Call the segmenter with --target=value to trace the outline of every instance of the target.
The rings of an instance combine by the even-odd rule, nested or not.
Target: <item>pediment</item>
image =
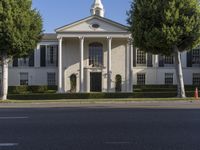
[[[97,16],[91,16],[87,18],[81,20],[65,26],[61,27],[57,29],[56,30],[57,33],[64,32],[113,32],[128,32],[128,28],[125,26],[108,19]]]

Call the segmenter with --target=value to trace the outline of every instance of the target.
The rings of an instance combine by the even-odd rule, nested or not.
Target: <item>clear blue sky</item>
[[[54,29],[81,19],[90,16],[90,9],[92,4],[94,0],[32,0],[33,2],[33,8],[35,8],[40,11],[41,14],[43,19],[44,29],[46,33],[49,33],[54,32]],[[127,18],[126,11],[130,9],[130,6],[131,0],[102,0],[105,10],[105,17],[123,24],[126,25],[126,20]]]

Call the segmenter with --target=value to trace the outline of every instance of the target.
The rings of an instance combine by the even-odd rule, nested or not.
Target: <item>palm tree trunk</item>
[[[1,96],[1,100],[7,100],[8,86],[8,61],[9,63],[8,58],[6,53],[3,53],[2,56],[2,81]]]
[[[177,46],[173,46],[175,47],[173,48],[175,53],[175,65],[177,80],[177,97],[181,98],[185,98],[186,97],[184,83],[183,76],[182,65],[181,60],[181,56]]]

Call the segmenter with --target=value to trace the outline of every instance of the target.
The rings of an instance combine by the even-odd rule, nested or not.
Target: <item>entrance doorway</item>
[[[98,72],[92,73],[94,72],[90,73],[90,91],[93,92],[102,92],[102,73],[96,73]]]

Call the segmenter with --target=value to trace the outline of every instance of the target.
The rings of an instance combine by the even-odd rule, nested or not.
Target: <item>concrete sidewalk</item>
[[[198,100],[194,101],[140,101],[122,102],[85,102],[81,103],[69,102],[54,102],[40,103],[34,102],[36,103],[0,103],[0,108],[55,108],[72,107],[72,108],[76,107],[95,108],[156,108],[160,109],[158,108],[181,109],[200,109],[200,101],[196,101]]]

